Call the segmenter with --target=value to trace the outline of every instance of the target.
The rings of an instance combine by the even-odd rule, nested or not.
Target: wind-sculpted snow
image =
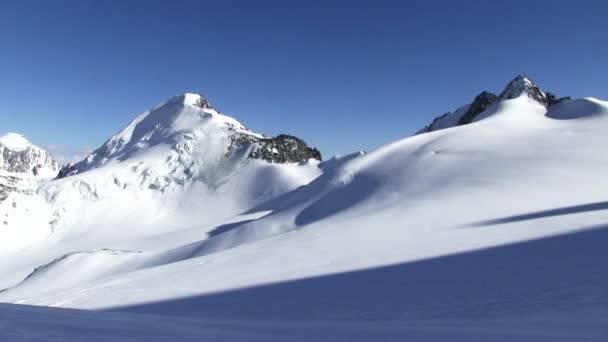
[[[207,237],[190,235],[190,231],[172,231],[174,242],[162,244],[171,248],[150,254],[154,261],[139,269],[141,273],[151,266],[169,267],[173,263],[200,257],[221,256],[229,250],[235,250],[227,255],[257,253],[253,251],[243,252],[244,247],[261,243],[277,253],[276,260],[298,260],[288,273],[282,273],[283,267],[264,270],[261,276],[244,275],[222,284],[255,284],[256,279],[285,279],[286,274],[305,276],[379,265],[391,261],[412,260],[538,237],[571,231],[573,222],[596,224],[603,214],[602,210],[563,217],[563,221],[537,225],[535,221],[552,220],[552,217],[511,222],[508,235],[502,225],[488,224],[487,230],[475,232],[458,229],[490,218],[581,203],[598,202],[603,199],[603,190],[597,187],[595,172],[608,160],[600,151],[588,159],[597,144],[603,140],[602,125],[608,124],[603,116],[596,116],[596,122],[566,122],[539,115],[537,106],[525,97],[497,106],[499,110],[477,124],[420,135],[390,144],[371,152],[332,159],[318,166],[324,173],[309,184],[257,202],[247,211],[249,216],[234,216],[231,223],[203,224],[196,232],[209,232]],[[189,242],[181,245],[175,237],[181,234],[191,237]],[[576,182],[561,184],[571,174],[581,175]],[[103,241],[96,231],[87,231],[86,237],[95,236],[91,241]],[[329,252],[334,244],[345,244],[350,247]],[[129,229],[138,230],[136,226],[147,226],[144,217]],[[546,192],[556,192],[569,195],[546,198]],[[265,183],[279,175],[272,175],[267,181],[258,174],[252,177]],[[563,166],[563,158],[582,161]],[[138,241],[143,246],[145,231],[139,230]],[[128,244],[112,242],[115,248],[133,247]],[[607,107],[605,103],[593,100],[603,112]],[[319,255],[305,253],[306,248],[323,252]],[[292,245],[294,255],[288,258],[284,254]],[[557,150],[554,142],[557,136],[562,143]],[[210,204],[206,200],[196,205],[201,208]],[[331,261],[323,261],[327,252]],[[136,232],[125,232],[124,238]],[[533,152],[526,146],[536,146]],[[279,239],[281,247],[274,247]],[[564,135],[565,126],[570,130]]]
[[[547,117],[555,119],[565,120],[585,118],[602,115],[608,115],[608,106],[607,102],[601,101],[591,98],[585,98],[587,99],[566,100],[550,108],[546,114]]]
[[[554,94],[548,92],[544,92],[533,82],[527,77],[523,75],[519,75],[508,83],[498,97],[490,92],[484,91],[475,97],[472,103],[461,107],[452,113],[448,112],[436,118],[427,126],[418,131],[417,134],[424,133],[457,126],[469,124],[487,117],[489,112],[496,112],[498,107],[500,107],[502,102],[523,97],[529,99],[538,105],[545,108],[549,108],[562,102],[570,100],[570,97],[557,98]]]
[[[605,276],[598,268],[605,255],[607,209],[605,179],[608,156],[603,150],[608,126],[608,103],[596,99],[564,100],[548,107],[525,93],[493,103],[484,101],[470,124],[458,126],[456,116],[436,121],[438,129],[397,141],[371,151],[331,158],[324,162],[313,160],[284,164],[249,158],[255,144],[232,144],[231,134],[241,126],[229,126],[219,113],[206,118],[207,105],[179,105],[198,128],[187,132],[174,125],[150,135],[125,130],[107,146],[107,160],[91,158],[90,169],[42,185],[36,192],[44,211],[37,219],[43,222],[39,240],[4,255],[0,270],[0,301],[84,309],[113,309],[130,312],[125,315],[139,327],[141,316],[173,317],[180,326],[200,327],[201,320],[218,319],[242,333],[233,340],[250,340],[255,329],[262,340],[311,330],[297,328],[318,326],[325,340],[340,340],[335,331],[350,333],[343,340],[371,340],[371,336],[422,341],[459,340],[510,341],[604,341],[606,334]],[[220,135],[219,141],[213,141],[211,133]],[[467,114],[470,105],[458,111]]]

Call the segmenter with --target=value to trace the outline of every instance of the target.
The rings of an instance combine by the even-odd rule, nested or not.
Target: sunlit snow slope
[[[18,250],[33,243],[40,241],[49,236],[50,232],[46,219],[50,213],[49,209],[44,200],[35,194],[37,187],[55,177],[60,169],[58,164],[49,152],[33,144],[20,134],[14,133],[8,133],[0,136],[0,255]]]
[[[532,82],[519,76],[496,101],[466,125],[444,125],[439,130],[403,139],[369,152],[336,157],[319,164],[313,161],[276,166],[226,149],[229,144],[213,139],[230,119],[216,112],[180,104],[197,119],[175,127],[166,137],[185,129],[196,137],[209,137],[196,153],[188,154],[193,172],[186,172],[175,147],[183,140],[159,143],[141,134],[128,128],[106,144],[105,157],[94,155],[75,167],[76,174],[47,184],[39,190],[57,216],[52,237],[19,253],[6,254],[0,267],[1,301],[71,308],[118,310],[135,322],[148,314],[184,317],[180,324],[202,327],[211,320],[218,324],[206,332],[224,340],[286,340],[311,333],[301,326],[316,326],[317,338],[353,340],[408,337],[418,341],[470,340],[499,341],[601,341],[608,336],[608,274],[602,270],[608,255],[606,181],[608,155],[603,151],[608,127],[608,102],[591,98],[561,101],[550,106],[540,99],[540,89],[531,96]]]

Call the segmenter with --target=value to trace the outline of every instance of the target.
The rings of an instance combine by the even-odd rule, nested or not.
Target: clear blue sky
[[[0,131],[19,131],[41,146],[56,145],[58,155],[98,146],[125,125],[137,114],[175,94],[194,91],[206,95],[214,105],[256,131],[267,134],[292,133],[319,147],[326,156],[371,148],[408,135],[429,122],[433,117],[466,103],[483,90],[498,92],[517,73],[526,73],[542,87],[559,95],[608,97],[608,1],[304,1],[102,1],[26,1],[2,1],[0,9]]]

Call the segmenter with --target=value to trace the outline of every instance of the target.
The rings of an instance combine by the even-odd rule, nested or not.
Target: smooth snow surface
[[[17,151],[22,151],[28,148],[31,144],[25,137],[17,133],[8,133],[0,136],[0,144],[5,146],[12,150]]]
[[[81,165],[78,174],[47,183],[37,190],[49,213],[48,224],[35,226],[49,236],[18,251],[4,252],[0,264],[0,301],[62,308],[0,305],[0,335],[15,340],[33,340],[41,335],[69,341],[92,335],[113,339],[178,340],[255,341],[396,341],[605,341],[608,337],[608,273],[603,271],[608,252],[606,181],[608,155],[603,151],[608,127],[608,102],[592,99],[566,101],[548,110],[525,95],[505,100],[490,108],[473,123],[409,137],[371,151],[333,158],[323,163],[270,164],[227,151],[225,122],[244,130],[234,119],[193,106],[192,95],[183,95],[141,115]],[[192,142],[185,154],[174,148],[185,140]],[[108,329],[112,321],[121,321],[121,329]],[[105,310],[81,312],[65,308]]]

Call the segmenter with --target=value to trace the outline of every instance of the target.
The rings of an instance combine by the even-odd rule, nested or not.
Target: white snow
[[[469,109],[470,105],[466,105],[459,108],[452,113],[447,113],[435,119],[429,126],[421,130],[417,133],[421,133],[429,131],[434,131],[456,126],[461,117],[465,115]]]
[[[606,144],[608,102],[592,99],[566,101],[547,110],[526,96],[503,100],[468,125],[444,129],[403,139],[364,154],[358,153],[325,161],[283,165],[247,159],[241,154],[227,154],[226,123],[246,132],[236,120],[211,110],[192,106],[196,96],[185,94],[141,115],[111,140],[73,176],[50,182],[37,189],[43,206],[40,223],[31,225],[45,238],[31,239],[25,250],[3,253],[0,269],[0,301],[76,309],[103,309],[115,311],[89,312],[7,305],[0,307],[0,318],[9,326],[0,331],[0,336],[25,339],[20,331],[74,341],[92,331],[114,340],[135,336],[152,340],[191,340],[205,338],[222,341],[316,340],[513,341],[602,341],[608,337],[608,278],[601,261],[608,257],[608,236],[605,174],[608,156],[601,147]],[[105,322],[123,321],[124,329],[108,331]]]
[[[26,149],[32,145],[23,135],[16,133],[10,132],[0,136],[0,144],[1,144],[14,151],[22,151]]]

